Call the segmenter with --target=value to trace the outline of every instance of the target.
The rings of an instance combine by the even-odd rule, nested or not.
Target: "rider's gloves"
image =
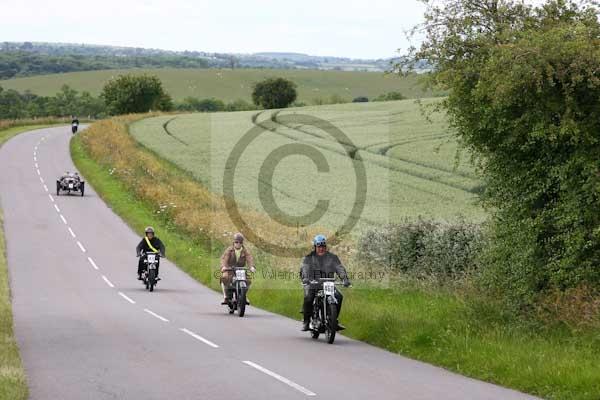
[[[251,272],[254,273],[256,272],[256,269],[253,265],[250,269]]]

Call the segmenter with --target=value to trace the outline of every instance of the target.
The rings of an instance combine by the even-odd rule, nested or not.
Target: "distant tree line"
[[[209,68],[209,63],[206,59],[194,57],[166,55],[140,56],[133,56],[121,57],[106,55],[48,55],[23,51],[14,52],[0,52],[0,79],[5,79],[46,74],[113,69],[146,68]]]
[[[240,99],[227,103],[214,97],[204,99],[187,97],[180,101],[174,101],[164,88],[159,78],[153,75],[145,74],[140,75],[126,74],[112,79],[105,85],[100,96],[96,97],[85,91],[81,93],[67,85],[63,85],[60,91],[55,96],[39,96],[28,91],[21,93],[12,89],[5,90],[0,85],[0,119],[18,119],[76,115],[94,118],[102,118],[106,116],[133,113],[142,113],[150,111],[216,112],[223,111],[242,111],[275,108],[297,107],[307,105],[301,102],[296,102],[297,94],[294,82],[281,78],[267,79],[256,84],[252,93],[253,103]],[[315,104],[329,104],[348,103],[349,101],[338,95],[334,95],[326,101],[316,99]],[[404,98],[399,92],[390,92],[376,98],[374,101],[395,100]],[[369,101],[365,96],[359,101]]]
[[[0,87],[0,119],[14,119],[35,118],[53,116],[65,116],[72,115],[98,117],[106,116],[106,107],[104,101],[97,97],[92,96],[89,92],[85,92],[80,93],[65,84],[55,96],[39,96],[29,92],[21,93],[15,90],[10,89],[6,90]]]

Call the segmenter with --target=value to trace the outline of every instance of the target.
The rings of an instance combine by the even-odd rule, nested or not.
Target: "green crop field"
[[[349,101],[358,96],[374,97],[389,91],[399,91],[407,97],[413,98],[428,95],[418,83],[418,76],[411,76],[406,78],[380,73],[307,70],[238,69],[234,70],[218,69],[158,69],[140,70],[109,70],[56,74],[6,80],[0,80],[0,86],[6,89],[14,89],[22,92],[27,90],[40,95],[53,95],[60,90],[62,85],[67,84],[79,91],[88,91],[95,95],[99,94],[104,84],[112,77],[127,73],[151,73],[157,75],[174,99],[180,100],[188,96],[200,98],[217,98],[227,102],[239,99],[251,101],[251,88],[254,83],[268,77],[283,77],[293,80],[298,86],[298,100],[311,105],[317,97],[327,101],[332,95],[337,95]]]
[[[190,172],[213,192],[222,194],[224,177],[233,176],[235,198],[240,203],[260,211],[272,210],[269,215],[305,226],[315,223],[315,219],[294,219],[308,214],[316,208],[325,214],[316,224],[331,229],[339,228],[349,216],[361,218],[359,226],[388,223],[419,216],[451,220],[460,216],[473,220],[482,220],[486,216],[477,202],[477,193],[481,184],[464,156],[456,163],[456,142],[447,130],[443,115],[434,116],[431,123],[427,122],[413,100],[394,102],[349,104],[237,113],[192,114],[145,119],[132,125],[131,132],[145,146]],[[316,117],[330,122],[348,136],[339,140],[329,135],[322,123],[313,126],[297,119],[300,114]],[[365,191],[364,208],[360,214],[354,208],[357,186]],[[239,159],[236,170],[226,169],[226,163],[235,148],[239,150]],[[240,146],[242,138],[254,126],[260,134],[251,142]],[[327,165],[320,173],[314,160],[319,160],[315,153],[321,153]],[[355,168],[365,170],[365,180],[356,177]],[[273,158],[281,149],[285,157]],[[321,199],[329,203],[316,204]]]

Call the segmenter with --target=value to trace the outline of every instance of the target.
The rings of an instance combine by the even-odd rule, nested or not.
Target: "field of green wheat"
[[[429,123],[422,113],[422,106],[412,100],[392,102],[335,105],[252,112],[197,114],[158,117],[142,120],[132,125],[131,131],[135,138],[156,153],[188,171],[212,191],[220,195],[230,193],[223,188],[230,182],[237,202],[267,214],[283,224],[306,226],[322,226],[336,231],[350,220],[357,220],[356,229],[419,217],[452,220],[462,217],[477,221],[486,218],[477,197],[481,184],[467,156],[462,155],[457,162],[457,143],[447,128],[444,115],[433,115]],[[424,106],[435,101],[426,100]]]
[[[375,97],[386,92],[399,91],[409,98],[422,97],[432,93],[424,91],[416,76],[400,78],[396,75],[387,75],[382,73],[309,70],[238,69],[234,70],[218,69],[158,69],[109,70],[56,74],[5,80],[0,80],[0,86],[6,89],[14,89],[22,92],[27,90],[39,95],[54,95],[59,91],[62,85],[67,84],[79,91],[88,91],[95,95],[99,94],[103,86],[110,78],[127,73],[150,73],[158,76],[166,89],[176,101],[189,96],[200,98],[217,98],[227,102],[239,99],[251,101],[252,85],[260,80],[271,77],[283,77],[294,81],[298,86],[298,100],[313,105],[318,98],[326,102],[335,94],[348,101],[359,96]]]

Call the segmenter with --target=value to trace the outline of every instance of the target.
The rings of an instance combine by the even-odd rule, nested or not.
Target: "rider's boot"
[[[337,327],[337,329],[335,330],[340,331],[345,329],[347,328],[338,322]]]
[[[303,324],[301,331],[309,331],[310,329],[309,324],[310,326],[310,322],[309,320],[305,320],[304,319]]]

